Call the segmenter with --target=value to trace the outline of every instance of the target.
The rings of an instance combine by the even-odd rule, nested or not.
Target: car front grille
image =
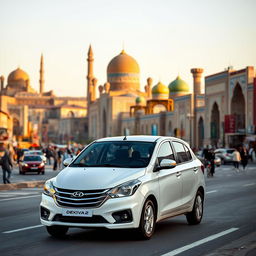
[[[108,198],[108,194],[107,193],[108,189],[98,190],[71,190],[59,188],[54,187],[56,191],[55,195],[56,201],[60,206],[69,207],[80,207],[93,208],[101,206],[107,199]],[[77,197],[73,194],[77,192],[81,194],[82,191],[83,195],[79,197]]]
[[[58,214],[54,216],[53,221],[67,222],[74,223],[90,223],[94,224],[101,223],[108,223],[106,219],[101,216],[96,215],[91,217],[79,217],[63,216],[60,214]]]

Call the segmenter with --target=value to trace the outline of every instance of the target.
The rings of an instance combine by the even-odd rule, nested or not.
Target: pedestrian
[[[12,183],[10,181],[12,167],[13,167],[11,159],[9,153],[6,149],[3,143],[2,145],[1,143],[0,148],[0,162],[2,167],[3,175],[3,182],[4,184],[8,183]]]
[[[62,163],[62,157],[63,153],[61,149],[59,148],[57,152],[58,158],[58,168],[61,169]]]
[[[58,159],[57,147],[54,147],[52,151],[53,161],[54,159],[53,168],[54,172],[56,169],[57,171]]]
[[[243,167],[243,170],[245,170],[248,163],[248,157],[249,159],[248,153],[246,147],[242,147],[241,151],[240,152],[241,159],[241,163]]]
[[[241,161],[241,157],[239,152],[236,148],[235,150],[232,155],[233,155],[233,159],[234,167],[237,172],[239,172],[239,162]]]

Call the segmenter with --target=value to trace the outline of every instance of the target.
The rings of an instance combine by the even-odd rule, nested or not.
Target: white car
[[[41,223],[45,225],[49,234],[56,237],[61,237],[65,235],[70,227],[92,228],[101,227],[112,229],[123,229],[132,228],[137,230],[141,238],[148,239],[153,235],[156,223],[166,218],[185,214],[188,224],[199,224],[202,218],[205,193],[204,168],[201,162],[197,158],[189,147],[187,143],[182,140],[172,137],[150,136],[125,136],[120,137],[104,138],[95,141],[89,145],[74,159],[65,159],[64,164],[68,166],[55,177],[45,182],[40,209]]]
[[[25,154],[26,155],[39,155],[42,159],[45,164],[47,160],[47,159],[44,153],[40,150],[28,150],[30,151],[26,151]]]

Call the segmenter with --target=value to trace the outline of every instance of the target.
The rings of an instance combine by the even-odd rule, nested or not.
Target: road
[[[204,216],[201,224],[196,226],[188,226],[184,215],[163,221],[157,225],[156,232],[150,241],[137,241],[133,232],[126,230],[122,231],[95,229],[70,229],[67,238],[60,240],[50,237],[40,223],[39,218],[39,207],[42,189],[38,188],[17,190],[13,191],[0,191],[0,255],[58,255],[62,256],[71,255],[109,255],[113,256],[118,255],[160,255],[169,256],[173,255],[190,256],[207,255],[219,248],[256,231],[256,166],[251,165],[246,172],[242,172],[236,173],[231,166],[224,166],[216,169],[216,174],[214,178],[206,178],[207,191],[206,198]],[[46,175],[53,175],[53,170],[47,170]],[[24,177],[29,178],[29,175]]]

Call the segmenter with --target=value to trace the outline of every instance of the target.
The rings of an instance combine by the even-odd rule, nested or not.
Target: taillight
[[[204,165],[201,165],[201,170],[204,175],[204,169],[205,169]]]

